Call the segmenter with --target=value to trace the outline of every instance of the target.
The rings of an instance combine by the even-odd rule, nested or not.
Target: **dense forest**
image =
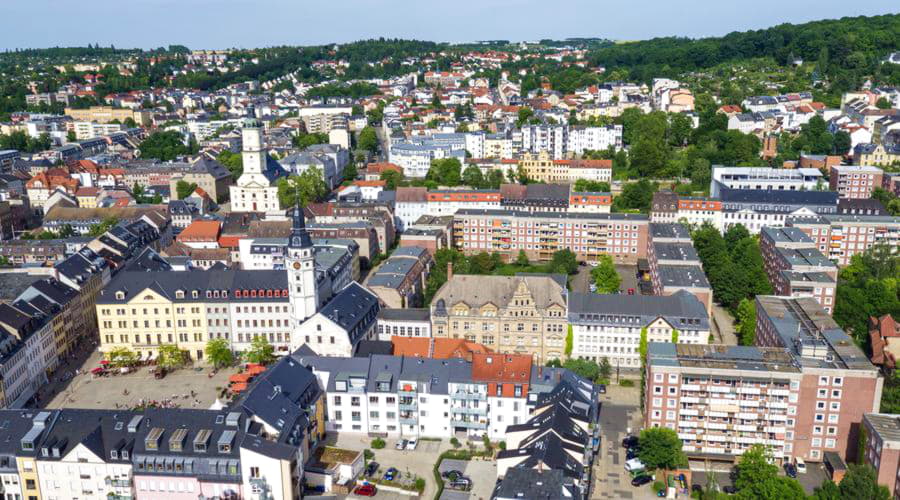
[[[874,83],[900,85],[900,65],[882,64],[882,60],[887,54],[900,48],[900,14],[816,21],[797,25],[784,24],[761,30],[731,33],[723,37],[696,39],[669,37],[603,47],[591,52],[591,63],[611,69],[621,68],[627,70],[630,78],[646,82],[655,77],[677,77],[684,73],[703,70],[724,63],[732,63],[753,58],[770,57],[782,65],[791,65],[797,57],[807,62],[815,62],[819,73],[830,80],[833,91],[843,91],[857,88],[865,78],[871,76]]]

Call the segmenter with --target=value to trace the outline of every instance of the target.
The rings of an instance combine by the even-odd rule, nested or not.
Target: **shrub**
[[[459,448],[461,445],[459,441],[456,437],[452,437],[450,440],[451,445],[455,448]]]
[[[372,440],[371,445],[372,448],[377,450],[378,449],[383,449],[386,445],[385,441],[381,438],[376,438]]]
[[[633,380],[627,379],[624,379],[620,380],[619,385],[623,387],[634,387],[635,384]]]
[[[364,456],[365,460],[370,460],[374,459],[375,456],[373,452],[369,449],[364,449]]]
[[[502,450],[506,450],[506,448],[507,446],[505,441],[500,441],[498,445],[499,449]]]
[[[661,481],[655,481],[652,486],[654,492],[658,492],[665,489],[665,484]]]
[[[416,478],[414,486],[417,491],[421,493],[424,491],[425,487],[425,480],[422,478]]]

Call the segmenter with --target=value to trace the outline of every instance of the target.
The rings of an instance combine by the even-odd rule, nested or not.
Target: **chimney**
[[[451,260],[447,265],[447,278],[448,282],[451,278],[452,280],[453,272],[453,263]]]

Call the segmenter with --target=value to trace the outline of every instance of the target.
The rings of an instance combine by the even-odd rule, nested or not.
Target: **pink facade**
[[[134,475],[134,483],[137,500],[197,500],[200,494],[207,498],[220,497],[224,500],[238,500],[242,499],[240,483],[199,481],[196,477],[185,476],[141,475]]]

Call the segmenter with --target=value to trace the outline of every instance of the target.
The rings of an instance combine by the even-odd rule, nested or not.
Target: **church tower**
[[[291,307],[291,317],[294,331],[304,321],[316,313],[319,299],[315,273],[314,248],[310,237],[305,227],[304,215],[298,204],[293,210],[292,217],[292,228],[288,243],[285,259],[285,266],[288,273],[289,292]]]
[[[242,157],[243,171],[239,181],[239,185],[245,185],[256,184],[260,186],[269,186],[269,181],[264,175],[266,157],[263,148],[261,130],[258,123],[254,120],[247,120],[242,129]]]

